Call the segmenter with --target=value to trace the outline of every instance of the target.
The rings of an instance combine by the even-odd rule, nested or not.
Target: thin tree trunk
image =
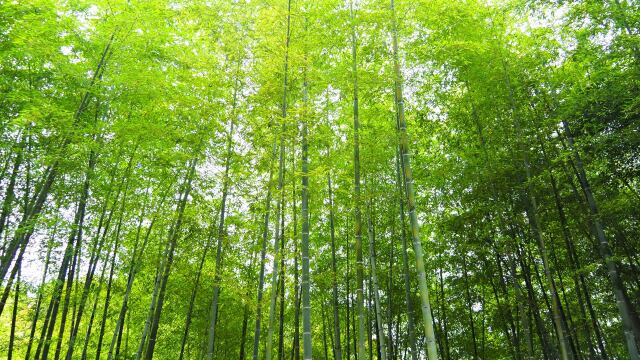
[[[19,266],[14,294],[14,301],[11,320],[9,340],[7,356],[7,360],[12,360],[13,352],[15,337],[16,324],[18,313],[18,309],[20,289],[20,281],[21,271]]]
[[[72,263],[67,275],[67,285],[65,291],[64,303],[62,311],[57,341],[54,358],[56,360],[60,359],[60,354],[62,350],[62,343],[64,336],[64,332],[70,304],[72,290],[75,289],[76,294],[79,282],[75,281],[77,268],[79,267],[79,258],[81,255],[82,242],[81,240],[83,227],[81,225],[78,230],[78,239],[76,243],[77,245],[74,250]],[[71,331],[73,331],[75,318],[75,310],[73,313],[71,325]]]
[[[508,343],[508,347],[513,359],[518,359],[518,351],[515,339],[517,336],[513,330],[513,336],[509,329],[513,329],[512,322],[513,324],[511,311],[507,304],[501,303],[498,288],[495,283],[493,274],[489,274],[488,276],[495,302],[498,314],[501,318],[500,322],[502,326],[505,337]],[[483,257],[484,268],[488,269],[491,267],[489,261]],[[500,272],[500,285],[503,284],[502,276]],[[497,259],[499,257],[496,250],[494,250]],[[501,268],[500,264],[497,268]],[[501,285],[499,289],[503,289]]]
[[[395,98],[397,114],[397,124],[399,131],[399,140],[401,156],[401,163],[404,175],[407,203],[410,221],[412,237],[418,275],[424,331],[427,351],[427,356],[429,360],[437,360],[437,350],[427,282],[422,245],[420,238],[420,232],[415,203],[415,194],[413,184],[413,177],[411,168],[407,130],[407,126],[404,113],[403,87],[398,52],[397,27],[395,14],[394,1],[391,0],[391,7],[393,27],[393,52],[395,76]]]
[[[286,290],[285,285],[285,238],[284,234],[285,226],[285,215],[284,215],[286,206],[285,193],[284,188],[281,194],[281,201],[282,205],[280,217],[280,261],[279,288],[280,302],[279,325],[278,350],[278,360],[284,360],[284,325],[285,295]],[[285,174],[283,174],[283,182],[286,173],[286,169],[284,169]]]
[[[204,264],[209,248],[210,238],[204,249],[200,260],[195,281],[193,290],[192,290],[185,322],[184,330],[181,342],[179,360],[182,360],[184,356],[185,345],[186,345],[189,335],[190,328],[193,309],[195,301]]]
[[[299,275],[298,260],[299,255],[298,244],[297,221],[297,201],[296,203],[297,195],[295,181],[292,181],[293,191],[293,207],[292,211],[293,221],[293,231],[294,253],[294,328],[294,332],[292,348],[292,360],[299,360],[299,339],[300,317],[300,306],[301,302],[300,293]],[[295,161],[295,151],[294,149],[292,159],[292,168],[296,170]]]
[[[394,308],[393,297],[394,290],[393,283],[393,279],[394,275],[393,270],[393,265],[395,260],[395,256],[394,252],[395,248],[395,227],[393,227],[392,232],[392,236],[390,242],[390,251],[388,267],[387,298],[387,321],[388,351],[388,358],[391,360],[395,360],[395,350],[393,332],[393,312]]]
[[[261,311],[261,303],[264,279],[264,262],[266,242],[268,231],[268,210],[267,210],[263,240],[263,247],[260,276],[260,283],[258,293],[258,302],[256,328],[254,339],[254,360],[258,360],[258,354],[260,327]],[[283,120],[287,118],[288,75],[289,57],[290,29],[291,1],[288,1],[286,36],[285,44],[284,65],[283,94],[281,111]],[[274,243],[274,275],[272,279],[272,290],[271,302],[272,308],[274,301],[274,292],[276,287],[277,267],[276,261],[279,251],[277,247],[279,222],[276,218],[276,229]],[[284,122],[282,123],[283,129],[280,135],[279,179],[278,184],[278,190],[282,192],[282,176],[284,152],[284,144],[283,140],[284,132]],[[271,306],[270,308],[269,327],[267,339],[266,352],[265,356],[267,360],[271,360],[272,338],[273,330],[272,325],[273,316]],[[269,204],[271,197],[270,186],[266,197]],[[274,141],[274,148],[272,158],[275,157],[276,145]],[[280,206],[275,214],[280,215]],[[271,184],[271,172],[269,178]]]
[[[66,291],[58,337],[58,340],[55,352],[55,360],[59,360],[62,349],[62,344],[66,320],[68,312],[71,293],[75,273],[78,272],[82,243],[85,210],[91,178],[93,174],[96,162],[97,154],[92,149],[89,156],[89,166],[86,175],[83,192],[80,205],[82,213],[77,226],[77,239],[71,268],[68,275]],[[76,296],[74,296],[74,306],[71,325],[70,335],[68,345],[68,350],[73,348],[77,331],[76,321]],[[96,109],[94,119],[94,126],[97,125],[100,113],[100,106],[98,102]],[[75,291],[77,296],[77,291],[79,285],[79,281],[75,281]],[[92,139],[93,143],[98,144],[96,134]],[[78,327],[81,319],[81,313],[80,311],[77,321]],[[131,168],[131,160],[127,170],[129,172]],[[67,356],[67,360],[71,360],[71,356]],[[85,283],[83,294],[87,284]],[[132,160],[134,155],[130,156]]]
[[[321,306],[322,329],[323,347],[324,360],[328,360],[328,348],[327,335],[326,326],[325,311],[324,306]]]
[[[340,321],[338,303],[337,271],[336,258],[335,231],[334,219],[333,202],[331,178],[330,173],[327,173],[327,180],[329,207],[329,221],[331,241],[332,263],[332,279],[333,311],[334,335],[335,339],[334,354],[334,360],[342,360],[340,337]]]
[[[45,258],[44,269],[42,279],[38,288],[38,298],[36,302],[36,307],[33,320],[31,326],[30,334],[25,357],[25,360],[29,360],[32,347],[36,330],[38,320],[44,295],[44,286],[50,263],[51,257],[51,252],[53,248],[53,241],[57,232],[58,222],[54,226],[54,227],[47,245],[47,252]]]
[[[111,188],[110,186],[105,201],[105,205],[102,210],[96,234],[97,235],[92,248],[89,263],[89,267],[78,307],[77,314],[75,312],[76,320],[72,327],[70,336],[67,342],[68,344],[65,360],[71,360],[73,355],[74,347],[86,303],[90,292],[93,279],[98,263],[99,255],[102,249],[106,236],[106,232],[110,223],[113,210],[111,211],[102,237],[99,236],[102,227],[104,218],[106,211],[106,204],[108,203],[111,193]],[[114,209],[118,199],[123,188],[123,184],[126,180],[125,197],[129,184],[129,179],[137,147],[137,145],[130,157],[125,173],[118,187],[117,193],[113,205]],[[112,174],[110,184],[112,184],[115,174],[115,168]],[[123,199],[122,209],[124,209],[125,199]]]
[[[262,303],[265,273],[265,265],[267,241],[269,232],[269,221],[272,195],[273,165],[277,150],[277,142],[274,140],[271,157],[269,165],[269,177],[267,185],[267,194],[265,203],[264,224],[262,238],[260,261],[260,266],[258,287],[257,294],[256,320],[255,324],[253,348],[253,360],[258,360],[259,352],[260,337],[262,313]]]
[[[563,238],[567,252],[569,261],[571,268],[574,273],[573,280],[578,300],[580,311],[581,326],[584,332],[584,336],[592,359],[596,358],[595,350],[589,325],[587,321],[587,316],[583,296],[590,296],[586,291],[583,295],[582,291],[585,286],[584,276],[582,273],[578,274],[581,265],[580,265],[571,234],[555,176],[551,167],[551,163],[546,151],[542,139],[538,136],[545,162],[549,168],[549,178],[554,196],[554,200],[560,223]],[[600,357],[607,360],[607,354],[601,342],[599,342]]]
[[[85,178],[71,230],[60,269],[58,275],[56,284],[50,304],[50,311],[48,311],[50,318],[48,326],[43,328],[43,335],[46,328],[46,336],[40,341],[44,341],[42,347],[42,358],[47,359],[51,341],[57,318],[61,294],[65,283],[65,275],[69,275],[66,285],[67,290],[65,300],[61,321],[59,337],[64,333],[64,326],[68,309],[68,300],[73,282],[73,271],[67,272],[70,263],[81,243],[82,233],[82,228],[84,224],[85,211],[89,193],[90,182],[95,166],[95,154],[92,152],[90,156]],[[40,358],[39,346],[36,352],[36,360]],[[56,352],[56,356],[59,356],[59,346]]]
[[[166,265],[164,266],[157,303],[149,337],[149,341],[146,352],[145,360],[152,360],[154,351],[159,324],[163,306],[166,289],[176,246],[184,216],[184,212],[189,195],[192,189],[192,182],[195,174],[195,170],[197,159],[195,158],[191,161],[191,165],[184,186],[183,193],[176,210],[177,216],[169,235],[169,248]]]
[[[242,332],[240,349],[239,354],[239,360],[245,360],[245,352],[247,332],[248,328],[249,312],[249,302],[245,300],[244,302],[243,313]],[[249,290],[255,279],[253,276],[253,268],[255,260],[257,253],[255,250],[255,246],[257,242],[257,238],[254,238],[251,245],[251,259],[249,265],[245,269],[245,275],[247,279],[248,286],[246,292],[246,298],[248,299],[250,296],[250,290]],[[256,220],[252,219],[252,224]]]
[[[346,227],[347,231],[345,235],[346,241],[345,240],[346,248],[346,259],[345,257],[346,269],[345,279],[346,287],[346,296],[345,300],[346,306],[346,313],[345,324],[346,336],[345,340],[346,342],[345,346],[346,350],[346,359],[351,360],[351,333],[350,329],[351,319],[350,313],[351,303],[351,294],[350,290],[351,272],[349,251],[350,247],[349,239],[348,235],[350,230],[348,219],[347,220],[347,225]]]
[[[400,169],[400,161],[399,148],[396,151],[396,186],[398,194],[401,233],[402,247],[402,252],[403,272],[405,292],[405,299],[407,311],[407,328],[409,344],[409,352],[412,360],[418,360],[418,351],[416,346],[415,329],[413,318],[413,302],[411,294],[411,288],[409,268],[408,263],[408,248],[406,232],[406,225],[404,205],[404,201],[406,195],[403,178]],[[445,339],[447,338],[446,331],[446,316],[444,316],[445,329],[444,333]],[[444,306],[444,294],[441,294],[441,299],[440,303]],[[447,348],[447,354],[448,352],[448,345]]]
[[[105,300],[103,308],[103,313],[101,321],[97,347],[96,348],[96,360],[100,359],[101,352],[106,326],[107,316],[108,318],[109,307],[111,300],[111,293],[115,268],[115,261],[120,244],[121,237],[120,237],[125,209],[126,199],[128,184],[126,188],[121,207],[117,227],[116,225],[115,240],[111,260],[109,275],[107,282],[107,286]]]
[[[26,137],[24,134],[16,150],[15,149],[16,154],[8,184],[7,185],[0,215],[0,237],[1,237],[8,219],[8,217],[11,212],[13,202],[15,198],[14,190],[19,170],[23,161],[26,142]],[[28,209],[25,209],[25,213],[27,213]],[[4,173],[2,177],[4,179]]]
[[[225,240],[225,230],[226,202],[229,190],[230,184],[229,174],[233,149],[233,135],[234,131],[238,92],[239,91],[238,78],[237,73],[233,93],[231,116],[229,120],[229,131],[227,135],[225,169],[224,173],[220,217],[218,225],[217,240],[216,259],[214,273],[214,277],[213,296],[210,315],[211,319],[209,326],[209,331],[207,359],[212,360],[215,343],[215,327],[217,322],[218,310],[218,305],[220,289],[220,278],[222,263],[222,252]],[[239,68],[242,59],[238,59],[237,67]]]
[[[81,356],[81,360],[86,360],[87,358],[89,344],[92,332],[93,325],[96,313],[97,313],[97,307],[100,297],[100,295],[106,272],[107,266],[107,261],[105,261],[102,268],[100,277],[98,281],[98,287],[96,290],[96,294],[89,321],[84,341],[82,354]]]
[[[523,335],[519,336],[519,340],[523,340],[526,351],[526,358],[531,359],[535,356],[532,338],[532,327],[530,322],[531,318],[530,313],[530,309],[526,305],[528,297],[527,296],[522,289],[520,281],[517,276],[516,264],[515,261],[509,261],[512,265],[512,272],[514,279],[513,283],[514,283],[516,289],[517,309],[517,313],[519,314],[522,325],[522,331]],[[522,343],[519,341],[518,346]]]
[[[268,331],[266,345],[265,360],[271,360],[272,356],[273,337],[275,317],[278,282],[279,269],[281,253],[279,244],[280,238],[280,217],[283,215],[282,212],[284,198],[283,193],[284,171],[284,154],[285,150],[284,141],[284,125],[283,123],[280,139],[279,172],[277,190],[281,195],[281,197],[277,204],[276,212],[277,216],[274,234],[274,242],[273,246],[274,252],[274,257],[272,267],[271,292],[269,314]]]
[[[506,300],[504,304],[505,310],[506,320],[511,331],[514,354],[515,359],[520,359],[520,336],[516,330],[515,321],[511,308],[510,303],[509,293],[506,286],[504,269],[502,265],[502,257],[494,245],[495,260],[497,267],[500,281],[499,283],[501,292]],[[496,294],[496,301],[499,302],[499,296]],[[534,315],[539,316],[537,309]],[[514,278],[516,273],[513,270]]]
[[[245,351],[247,332],[248,327],[249,311],[249,307],[248,303],[245,303],[243,310],[242,332],[241,339],[241,344],[239,354],[239,358],[240,360],[244,360],[245,358]]]
[[[393,359],[396,360],[400,355],[402,347],[401,346],[403,340],[401,336],[400,323],[401,325],[401,313],[400,311],[396,311],[395,333],[394,342],[395,342],[393,347],[394,349],[394,355]],[[406,345],[405,348],[406,350]]]
[[[167,256],[168,250],[166,244],[163,252],[160,248],[158,256],[159,259],[158,264],[156,269],[156,273],[154,281],[154,289],[151,298],[147,315],[136,354],[135,360],[139,360],[142,358],[145,347],[150,329],[152,324],[152,320],[157,301],[160,286],[161,278],[165,264],[165,260]]]
[[[626,345],[631,359],[636,360],[640,359],[637,341],[640,341],[640,322],[633,309],[619,274],[618,266],[612,255],[612,251],[609,243],[604,231],[599,210],[584,168],[581,157],[575,145],[573,135],[566,120],[562,120],[563,128],[575,161],[577,176],[588,204],[595,232],[599,242],[600,248],[600,252],[606,264],[610,281],[612,285],[616,301],[616,305],[621,316],[623,325]]]
[[[473,304],[471,299],[471,295],[469,287],[468,274],[467,269],[466,256],[463,252],[462,257],[463,273],[465,288],[465,293],[467,302],[467,306],[469,311],[469,322],[471,331],[473,348],[473,358],[478,360],[478,349],[476,337],[476,332],[474,323],[473,310]]]
[[[570,335],[566,335],[566,330],[562,321],[561,306],[554,280],[551,271],[548,258],[549,254],[545,241],[542,235],[542,228],[538,216],[538,210],[537,201],[531,183],[532,176],[528,151],[525,147],[526,138],[522,132],[520,120],[515,101],[514,92],[504,59],[502,63],[505,76],[506,86],[509,92],[509,96],[515,127],[519,147],[523,160],[526,188],[524,192],[525,198],[525,210],[531,233],[536,242],[539,254],[542,261],[544,273],[551,296],[551,306],[554,326],[558,338],[561,357],[564,360],[574,359],[574,355],[571,350],[570,341]]]
[[[541,345],[544,360],[549,359],[551,352],[546,330],[540,316],[540,311],[535,296],[535,292],[532,284],[529,265],[526,262],[518,245],[516,244],[517,249],[516,255],[519,261],[525,283],[527,289],[528,303],[531,308],[531,311],[534,316],[536,327]]]
[[[353,350],[354,356],[356,360],[359,358],[358,349],[358,337],[356,336],[357,330],[357,324],[356,311],[352,311],[352,317],[350,321],[351,327],[352,325],[353,343]],[[354,302],[354,298],[352,295],[351,300],[352,305]],[[357,304],[355,307],[357,308]],[[353,305],[352,308],[353,310]]]
[[[371,283],[371,275],[369,271],[369,276],[367,280],[366,290],[368,294],[366,301],[367,301],[366,308],[367,306],[366,317],[368,341],[368,347],[369,359],[373,359],[373,351],[374,347],[373,340],[372,321],[374,326],[377,326],[375,319],[375,310],[372,305],[373,293]],[[379,359],[379,353],[377,345],[376,348],[376,354],[378,354]]]
[[[502,314],[505,322],[504,331],[506,337],[510,344],[509,349],[513,358],[516,359],[521,359],[519,348],[520,338],[517,333],[512,314],[507,301],[506,308],[501,307],[498,292],[491,276],[489,278],[492,288],[498,309]],[[471,111],[478,135],[479,142],[483,152],[483,156],[490,172],[493,171],[482,126],[474,102],[471,102]],[[493,230],[491,235],[488,239],[492,249],[495,253],[497,265],[501,279],[500,284],[504,294],[508,297],[504,280],[500,257],[495,241],[495,235]],[[529,351],[528,355],[532,357],[533,351],[533,346],[531,340],[530,332],[525,332],[525,337],[528,337]],[[497,191],[494,182],[490,186],[493,199],[498,197]],[[519,283],[516,279],[515,283],[518,296],[522,294]],[[505,227],[499,213],[497,217],[500,228]],[[466,90],[470,90],[469,84],[465,81]],[[492,219],[491,215],[487,212],[486,217]],[[483,257],[483,262],[488,265],[487,260]],[[521,300],[517,306],[523,307]],[[483,326],[483,341],[485,330]],[[483,320],[484,318],[484,304],[483,306]],[[510,327],[513,335],[508,331]],[[484,342],[483,344],[483,355],[484,353]],[[528,323],[528,320],[522,323]]]
[[[357,358],[363,360],[366,358],[365,347],[365,325],[364,302],[363,286],[364,280],[364,270],[362,244],[362,225],[361,204],[360,176],[359,121],[358,87],[356,39],[355,14],[352,0],[350,4],[351,27],[352,57],[353,95],[354,162],[354,190],[355,224],[356,274],[356,289],[357,325]]]
[[[444,341],[443,358],[447,359],[451,359],[450,350],[448,330],[448,322],[446,310],[446,305],[444,301],[445,297],[445,289],[444,285],[443,272],[440,268],[439,273],[440,300],[442,315],[441,313],[442,318],[441,321],[443,325],[442,334]]]
[[[306,65],[305,63],[303,86],[303,102],[302,125],[302,192],[302,207],[301,211],[302,215],[302,240],[301,244],[302,270],[302,281],[301,285],[302,291],[303,342],[303,360],[312,360],[311,310],[310,301],[310,271],[309,248],[309,232],[310,228],[309,219],[309,175],[308,144],[307,140],[308,134],[308,121],[307,117],[308,95],[307,90],[308,86],[306,72]],[[289,16],[290,14],[290,4],[291,0],[289,0]]]
[[[80,285],[80,270],[79,270],[82,266],[82,258],[83,260],[82,251],[82,245],[78,249],[77,256],[76,256],[78,260],[75,263],[74,267],[75,279],[73,293],[73,305],[71,311],[71,315],[72,315],[69,332],[69,337],[72,334],[76,324],[76,316],[78,307],[78,293]],[[62,345],[60,339],[59,341],[60,346]],[[55,350],[58,351],[58,349]]]
[[[11,289],[13,285],[13,283],[20,268],[22,261],[24,255],[26,250],[27,244],[23,244],[19,250],[18,255],[16,259],[13,267],[10,273],[9,277],[6,281],[4,289],[2,295],[0,299],[0,315],[1,315],[9,299],[11,293]]]
[[[142,246],[139,252],[137,250],[141,228],[144,218],[144,208],[140,217],[136,238],[127,281],[127,285],[121,306],[112,338],[108,355],[108,359],[112,359],[113,353],[114,341],[119,343],[124,325],[124,319],[127,312],[129,300],[135,277],[141,265],[141,260],[147,246],[150,235],[157,218],[158,212],[151,221],[145,235]],[[166,198],[166,194],[161,200],[158,208],[161,208]],[[116,359],[117,357],[117,351],[116,352]]]
[[[283,185],[284,158],[285,148],[284,141],[285,121],[287,117],[288,103],[287,104],[288,88],[288,76],[291,17],[291,0],[287,1],[287,22],[285,43],[284,66],[283,93],[281,108],[281,113],[283,121],[281,125],[279,161],[278,190],[282,197]],[[274,236],[274,252],[273,269],[271,285],[271,292],[269,313],[268,330],[266,342],[265,357],[266,360],[271,360],[272,356],[272,349],[273,329],[275,318],[275,312],[279,266],[278,262],[281,256],[279,246],[279,234],[280,220],[278,217],[276,221]],[[281,216],[281,209],[283,205],[281,199],[278,203],[276,213],[276,217]]]
[[[376,250],[374,228],[372,219],[373,213],[373,206],[370,201],[369,208],[368,225],[369,247],[369,257],[371,273],[371,281],[374,300],[376,328],[377,330],[376,335],[379,352],[379,356],[381,360],[387,360],[384,329],[382,318],[382,313],[377,274],[376,261]]]
[[[129,352],[129,332],[131,328],[130,323],[130,311],[127,315],[126,321],[127,325],[126,327],[127,329],[125,340],[125,353],[130,359]],[[116,353],[116,359],[118,356],[118,350]]]

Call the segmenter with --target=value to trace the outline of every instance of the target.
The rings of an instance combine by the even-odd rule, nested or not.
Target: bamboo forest
[[[320,360],[448,360],[479,359],[548,360],[640,359],[640,1],[627,0],[0,0],[0,359],[41,360],[159,359]]]

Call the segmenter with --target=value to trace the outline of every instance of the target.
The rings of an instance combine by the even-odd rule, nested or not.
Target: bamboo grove
[[[631,0],[503,1],[383,0],[110,1],[0,1],[0,359],[269,359],[452,359],[640,359],[640,3]]]

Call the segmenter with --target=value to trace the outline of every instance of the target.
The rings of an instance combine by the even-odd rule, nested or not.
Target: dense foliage
[[[628,0],[519,1],[339,1],[114,1],[0,0],[0,357],[11,359],[297,359],[326,358],[343,359],[640,359],[640,2]]]

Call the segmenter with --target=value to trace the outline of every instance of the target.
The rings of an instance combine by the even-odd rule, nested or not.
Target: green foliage
[[[264,352],[270,293],[284,291],[283,317],[276,320],[275,353],[281,336],[287,360],[294,353],[299,286],[301,267],[301,123],[308,122],[312,350],[317,358],[333,356],[333,275],[337,281],[342,356],[355,356],[356,308],[353,154],[353,84],[350,3],[336,0],[291,2],[291,40],[286,50],[287,1],[31,1],[0,1],[0,231],[3,307],[0,313],[0,358],[8,357],[10,341],[14,358],[33,358],[43,338],[50,303],[61,302],[50,338],[49,357],[64,358],[74,326],[78,329],[72,358],[107,358],[121,309],[125,310],[121,338],[112,358],[135,359],[168,258],[172,238],[176,242],[154,350],[145,358],[178,359],[188,316],[191,322],[184,352],[186,360],[206,357],[214,286],[220,289],[214,358],[251,357],[267,192],[273,192],[266,248],[266,278],[270,280],[276,222],[284,223],[284,289],[264,285],[260,358]],[[442,359],[486,359],[561,358],[546,267],[558,295],[563,326],[575,358],[630,358],[624,332],[631,332],[640,345],[640,56],[640,4],[632,1],[438,1],[396,2],[400,62],[417,208],[439,355]],[[396,181],[397,134],[391,13],[387,2],[361,1],[354,3],[360,109],[360,154],[364,225],[371,202],[382,324],[376,324],[368,262],[365,258],[365,303],[371,351],[378,358],[376,326],[384,328],[389,359],[426,357],[414,250],[409,245],[409,299],[415,306],[408,311],[402,262],[402,232],[411,243],[409,225],[400,222],[400,202],[407,202]],[[336,232],[336,275],[332,270],[327,175],[331,174]],[[613,292],[623,289],[636,328],[626,329]],[[282,136],[285,152],[283,192],[277,190],[278,158],[273,146]],[[225,222],[218,234],[224,182],[229,180]],[[606,256],[595,224],[601,223],[612,254]],[[546,248],[540,249],[530,214],[536,216]],[[611,282],[607,259],[615,263],[621,281]],[[417,349],[410,349],[409,318],[415,325]],[[20,269],[18,303],[13,316],[16,277],[12,269]],[[215,269],[218,235],[222,251],[221,268]],[[591,209],[587,192],[591,190],[599,212]],[[88,187],[86,209],[81,211],[84,187]],[[274,209],[283,194],[282,215]],[[370,245],[364,227],[364,254]]]

